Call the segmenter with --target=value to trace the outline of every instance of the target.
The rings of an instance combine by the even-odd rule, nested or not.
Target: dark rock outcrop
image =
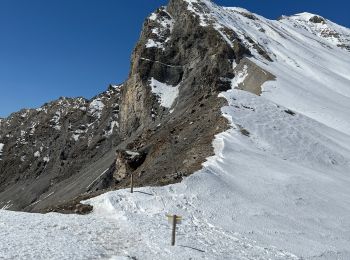
[[[315,23],[320,23],[324,24],[326,23],[325,19],[319,16],[314,16],[310,18],[309,21]]]
[[[120,86],[111,86],[107,91],[91,100],[80,98],[73,99],[63,98],[44,105],[38,109],[22,110],[1,121],[0,130],[0,143],[4,143],[3,154],[0,163],[0,207],[7,205],[12,209],[30,208],[35,205],[39,204],[43,197],[49,195],[57,184],[78,174],[89,164],[99,161],[104,154],[122,141],[117,129],[117,123],[119,115]],[[78,188],[72,192],[71,197],[81,193],[85,188]]]

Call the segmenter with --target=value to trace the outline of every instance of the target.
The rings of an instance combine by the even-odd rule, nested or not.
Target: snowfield
[[[0,259],[344,259],[350,259],[350,52],[337,46],[338,42],[320,33],[323,27],[314,25],[307,20],[314,15],[304,13],[277,21],[272,21],[254,14],[258,20],[249,19],[240,13],[249,11],[239,8],[222,8],[203,0],[208,7],[208,14],[198,14],[194,4],[197,0],[186,0],[189,4],[189,10],[200,17],[202,26],[209,26],[208,20],[215,21],[213,25],[218,30],[228,26],[244,39],[244,34],[260,43],[274,61],[269,63],[256,52],[250,60],[276,76],[276,80],[264,83],[262,97],[235,88],[249,76],[249,70],[245,67],[232,82],[232,89],[219,95],[228,100],[228,105],[222,108],[222,113],[230,122],[231,128],[225,132],[217,135],[213,143],[215,154],[204,163],[203,169],[186,178],[180,183],[163,187],[151,187],[139,188],[132,194],[127,190],[113,191],[84,202],[94,206],[94,212],[88,216],[65,215],[51,213],[46,215],[11,212],[0,209]],[[158,82],[152,81],[153,92],[158,95],[163,106],[171,108],[177,96],[177,89]],[[178,226],[176,247],[170,246],[171,228],[165,214],[175,214],[183,216],[183,223]],[[350,30],[327,21],[328,29],[342,33],[341,43],[350,39]],[[104,106],[98,105],[97,113]]]

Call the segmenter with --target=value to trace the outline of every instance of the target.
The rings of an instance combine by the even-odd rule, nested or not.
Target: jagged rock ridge
[[[99,160],[101,156],[112,148],[115,142],[119,143],[121,139],[117,130],[118,125],[120,90],[121,86],[111,86],[107,91],[90,100],[82,98],[62,98],[44,105],[37,109],[25,109],[11,115],[0,122],[0,139],[3,145],[0,167],[0,188],[2,204],[11,209],[20,209],[38,203],[40,195],[47,193],[59,183],[79,173],[82,168],[92,162]]]

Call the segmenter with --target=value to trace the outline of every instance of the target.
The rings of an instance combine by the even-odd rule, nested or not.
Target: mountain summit
[[[205,252],[192,252],[196,256],[208,259],[256,259],[312,259],[349,259],[350,253],[349,227],[350,141],[350,30],[315,14],[303,13],[271,20],[238,7],[221,7],[208,0],[171,0],[167,6],[159,8],[145,20],[140,38],[132,54],[131,67],[128,79],[120,85],[111,85],[108,90],[90,100],[63,98],[33,110],[22,110],[0,121],[0,208],[33,212],[46,212],[50,211],[87,213],[93,205],[93,217],[116,215],[126,225],[140,229],[123,231],[142,236],[138,245],[126,245],[130,254],[145,259],[152,259],[155,250],[160,258],[181,256],[183,260],[190,255],[186,250],[166,251],[156,249],[166,247],[160,233],[166,229],[160,224],[165,212],[179,212],[187,221],[182,228],[188,232],[184,239],[195,247],[205,247]],[[117,190],[129,186],[131,173],[141,193],[131,196],[124,190]],[[81,256],[90,257],[87,252],[81,249]],[[90,199],[107,191],[112,192]],[[6,213],[7,218],[11,219],[11,213]]]

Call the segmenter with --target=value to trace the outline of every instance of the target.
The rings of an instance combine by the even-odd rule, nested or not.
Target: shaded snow
[[[178,96],[179,92],[179,85],[177,86],[172,86],[158,81],[152,77],[150,81],[150,85],[152,89],[152,93],[159,97],[159,101],[161,106],[168,108],[171,108],[175,100]]]
[[[129,155],[132,160],[134,157],[141,155],[137,152],[135,152],[127,150],[125,152]]]
[[[80,135],[80,134],[73,133],[72,138],[76,143],[79,139]]]
[[[152,13],[152,15],[148,19],[156,22],[156,27],[151,30],[152,32],[152,38],[148,39],[146,44],[146,48],[159,48],[164,50],[165,48],[165,43],[169,41],[171,32],[173,30],[173,26],[174,22],[169,13],[167,13],[165,9],[161,7],[161,11],[167,14],[167,16],[161,15],[158,13]]]
[[[148,39],[148,43],[147,41],[146,46],[148,48],[156,47],[154,48],[161,48],[163,47],[163,43],[159,42],[156,42],[156,41],[152,39]]]
[[[102,113],[103,110],[105,106],[101,99],[99,98],[92,100],[90,104],[89,105],[89,110],[88,112],[93,116],[99,119],[101,117]]]
[[[59,122],[61,118],[61,112],[59,111],[58,110],[50,121],[54,124],[53,127],[55,129],[59,131],[60,129],[61,131],[61,125],[60,127]]]
[[[247,72],[248,68],[247,65],[244,65],[243,70],[237,73],[237,74],[231,81],[231,88],[236,88],[240,85],[238,84],[244,83],[244,81],[248,75],[248,70]]]
[[[116,121],[111,121],[109,125],[109,129],[107,132],[106,130],[104,135],[107,137],[111,136],[113,134],[114,130],[114,129],[119,127],[119,123]]]
[[[1,159],[3,152],[4,144],[2,143],[0,143],[0,160],[2,160],[2,157]]]

